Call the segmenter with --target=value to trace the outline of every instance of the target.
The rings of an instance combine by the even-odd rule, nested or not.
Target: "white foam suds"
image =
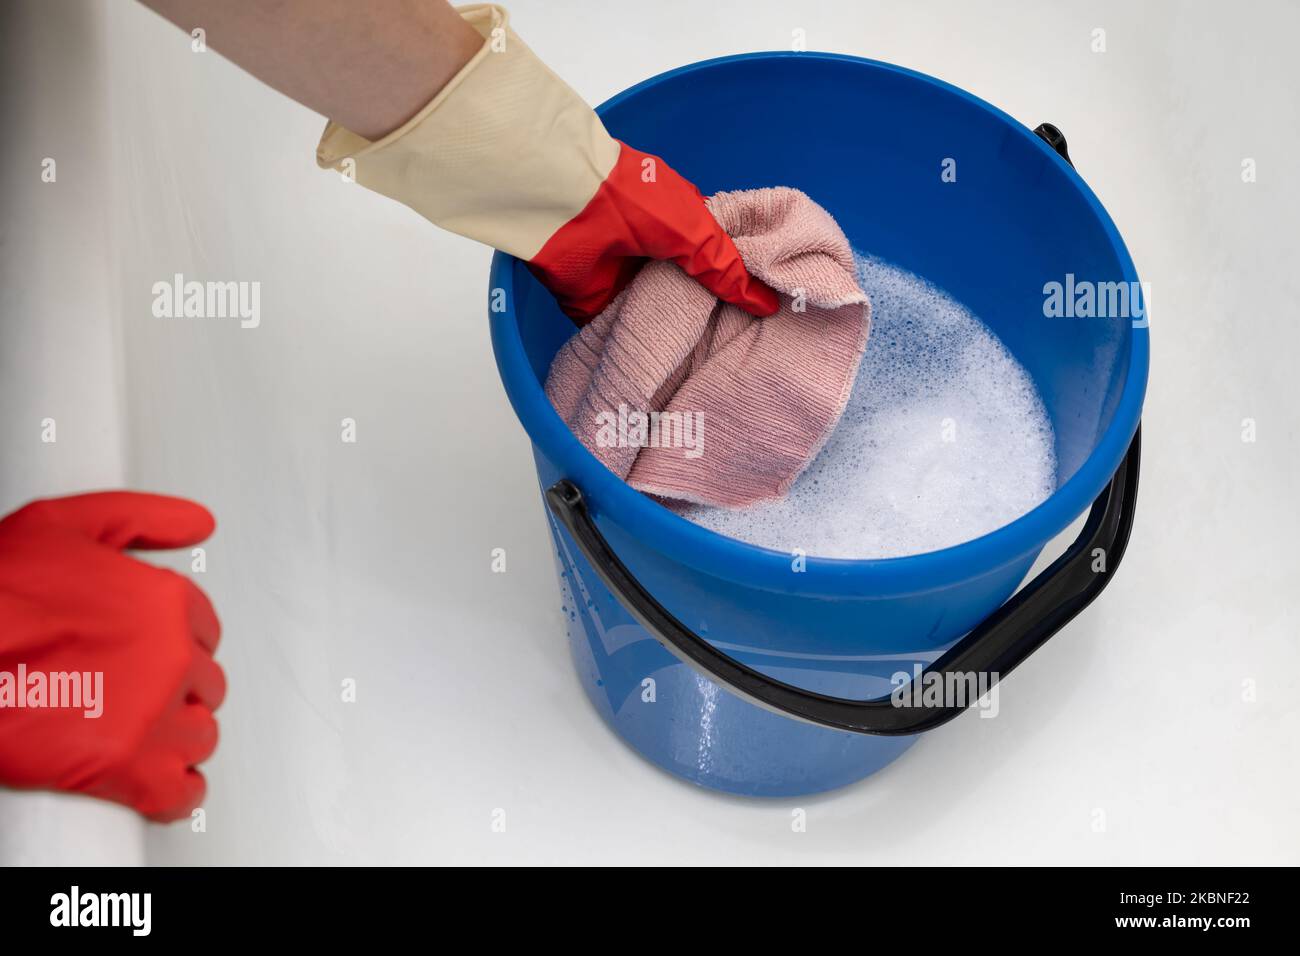
[[[1007,524],[1045,500],[1057,488],[1053,428],[1031,378],[996,337],[967,309],[921,278],[873,257],[858,257],[860,282],[872,302],[873,323],[864,359],[844,416],[820,453],[782,501],[736,510],[690,506],[682,514],[691,521],[734,538],[779,550],[824,557],[877,558],[923,553],[965,542]]]

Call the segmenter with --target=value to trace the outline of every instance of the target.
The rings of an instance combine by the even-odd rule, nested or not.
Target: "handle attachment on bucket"
[[[566,529],[607,588],[658,642],[698,673],[752,703],[788,717],[841,730],[870,735],[909,735],[932,729],[959,715],[973,701],[927,705],[910,699],[912,706],[897,706],[892,696],[863,700],[830,697],[770,678],[713,647],[667,611],[621,562],[593,521],[580,488],[565,478],[545,492],[549,508]],[[1140,426],[1116,474],[1094,503],[1081,534],[1061,557],[916,677],[924,688],[937,674],[947,688],[946,674],[958,675],[969,688],[968,678],[975,675],[983,691],[1004,677],[1084,609],[1102,592],[1120,565],[1132,527],[1137,491],[1140,456]],[[1092,570],[1099,548],[1104,557],[1104,570]]]
[[[1068,153],[1068,146],[1063,133],[1055,125],[1048,123],[1042,123],[1033,130],[1034,134],[1040,137],[1068,163],[1072,166],[1074,165]]]

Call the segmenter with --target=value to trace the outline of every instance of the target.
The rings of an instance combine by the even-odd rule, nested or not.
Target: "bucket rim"
[[[1090,507],[1117,470],[1139,423],[1149,372],[1149,333],[1146,325],[1132,327],[1124,385],[1111,424],[1070,479],[1039,505],[1009,523],[976,538],[940,550],[889,558],[837,558],[806,555],[804,573],[791,575],[791,554],[740,541],[694,524],[632,488],[592,456],[553,409],[525,354],[512,295],[507,293],[502,311],[489,311],[493,349],[508,398],[532,443],[583,491],[597,525],[610,522],[663,555],[709,575],[753,587],[809,595],[892,595],[930,591],[994,572],[1041,549]],[[768,60],[833,61],[895,74],[961,98],[1057,161],[1053,165],[1082,196],[1110,244],[1125,281],[1138,282],[1137,270],[1112,218],[1083,178],[1036,134],[996,106],[939,78],[882,61],[838,53],[770,51],[731,55],[695,62],[655,75],[606,100],[595,110],[600,116],[641,93],[670,80],[735,63]],[[517,259],[497,250],[491,261],[489,288],[512,290]]]

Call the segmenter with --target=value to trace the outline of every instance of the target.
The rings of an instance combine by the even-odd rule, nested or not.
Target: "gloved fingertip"
[[[215,530],[215,517],[202,505],[189,499],[144,492],[119,490],[87,493],[47,499],[37,502],[47,522],[75,530],[100,543],[113,548],[166,549],[188,546],[206,540]]]
[[[138,808],[143,816],[150,821],[163,824],[172,823],[191,818],[194,810],[201,806],[207,790],[206,780],[203,774],[192,766],[184,770],[180,779],[174,785],[168,799],[158,805]]]
[[[739,303],[742,309],[759,318],[766,318],[776,313],[780,307],[779,295],[771,288],[756,278],[752,283],[750,290],[750,294],[745,302]]]
[[[738,291],[720,297],[753,316],[760,318],[766,318],[776,313],[780,307],[779,295],[775,291],[760,280],[749,275],[748,279]]]

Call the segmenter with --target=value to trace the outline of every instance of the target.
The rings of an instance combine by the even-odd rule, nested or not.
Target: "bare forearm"
[[[201,26],[211,47],[267,85],[366,138],[375,139],[395,129],[421,109],[481,47],[484,39],[443,0],[175,0],[140,0],[149,7],[188,32]]]

